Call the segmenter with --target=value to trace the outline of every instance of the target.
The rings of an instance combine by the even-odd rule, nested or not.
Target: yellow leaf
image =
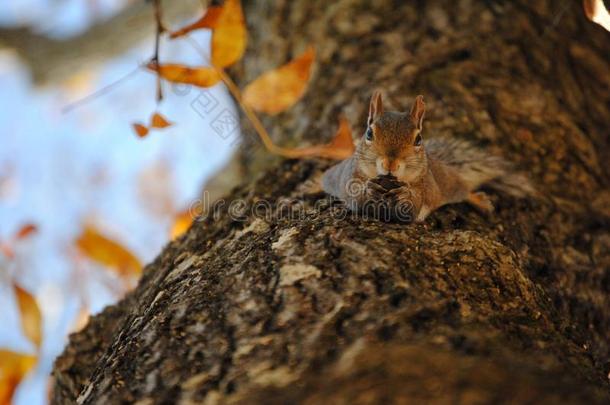
[[[0,350],[0,404],[10,404],[15,391],[17,387],[24,377],[32,368],[36,363],[37,357],[35,356],[17,353],[6,350]]]
[[[193,221],[193,218],[190,210],[185,210],[187,211],[180,212],[176,217],[170,233],[170,237],[172,240],[176,238],[181,235],[188,230]]]
[[[204,15],[198,20],[193,23],[186,26],[169,34],[171,39],[183,36],[197,29],[208,28],[215,28],[217,25],[218,19],[222,11],[222,7],[218,6],[212,6],[208,7]]]
[[[201,67],[195,68],[177,64],[172,64],[158,65],[154,63],[148,63],[147,68],[158,73],[163,79],[176,83],[182,83],[194,85],[200,87],[210,87],[216,84],[221,78],[213,67]]]
[[[241,7],[240,0],[226,0],[222,9],[218,16],[215,27],[212,34],[212,64],[220,68],[223,68],[231,65],[237,61],[242,57],[246,47],[247,37],[244,15]]]
[[[142,138],[143,137],[144,137],[149,133],[149,129],[145,126],[141,124],[137,123],[133,123],[132,126],[137,135]]]
[[[172,125],[172,123],[166,120],[162,115],[158,113],[154,113],[152,117],[151,118],[151,122],[150,126],[153,128],[165,128]]]
[[[29,340],[33,342],[37,348],[40,348],[42,333],[42,316],[38,305],[34,297],[28,292],[16,284],[13,284],[18,306],[20,313],[22,330]]]
[[[265,73],[248,85],[243,92],[243,99],[244,103],[252,108],[252,109],[270,114],[276,114],[287,109],[297,102],[303,95],[309,81],[312,64],[315,58],[315,53],[314,49],[310,47],[302,54],[288,63],[276,69]]]
[[[76,241],[77,247],[89,258],[114,270],[122,276],[137,275],[141,273],[141,265],[138,259],[124,247],[102,235],[94,228],[86,225],[83,231]]]

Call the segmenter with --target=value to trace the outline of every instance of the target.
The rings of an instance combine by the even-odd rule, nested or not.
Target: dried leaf
[[[27,225],[22,226],[16,234],[15,237],[17,240],[25,238],[38,231],[36,225],[32,224],[25,224]]]
[[[17,353],[6,350],[0,350],[0,404],[10,404],[16,388],[25,376],[34,366],[37,360],[36,356]]]
[[[600,25],[606,29],[606,30],[610,31],[610,14],[606,8],[603,0],[583,0],[583,5],[585,13],[588,19]]]
[[[245,22],[240,0],[226,0],[223,7],[217,18],[216,24],[212,34],[212,39],[211,43],[212,49],[212,64],[220,68],[223,68],[231,65],[237,61],[242,57],[246,47],[247,37]]]
[[[28,292],[16,284],[13,284],[14,289],[20,313],[22,330],[29,340],[33,342],[37,348],[40,348],[42,337],[42,316],[38,305],[34,297]]]
[[[138,136],[142,138],[146,136],[149,132],[149,129],[145,126],[139,123],[133,123],[132,125],[134,130]]]
[[[310,156],[338,159],[345,159],[351,156],[355,150],[353,142],[352,135],[349,123],[345,117],[341,116],[340,118],[339,127],[332,141],[328,144],[324,145],[301,148],[287,151],[293,157],[312,157]]]
[[[176,238],[186,232],[191,225],[193,221],[193,217],[189,209],[181,212],[176,216],[170,233],[170,237],[172,240]]]
[[[102,235],[94,228],[90,226],[85,226],[83,232],[76,241],[77,246],[86,256],[95,261],[111,268],[122,276],[139,275],[142,267],[138,259],[131,253],[117,242],[113,241]]]
[[[164,117],[158,113],[154,113],[152,117],[151,118],[151,122],[150,127],[153,128],[165,128],[170,126],[174,124],[170,122]]]
[[[147,68],[158,73],[163,79],[176,83],[182,83],[194,85],[200,87],[210,87],[219,82],[220,77],[214,68],[210,67],[201,67],[195,68],[177,64],[172,64],[158,65],[154,63],[148,63]]]
[[[208,28],[212,29],[216,27],[220,15],[222,11],[222,6],[212,6],[207,8],[205,14],[198,20],[193,23],[171,33],[170,34],[170,38],[172,39],[183,36],[195,30],[199,29]]]
[[[314,49],[310,47],[302,54],[288,63],[276,69],[265,73],[248,85],[243,92],[243,102],[255,110],[265,112],[269,114],[276,114],[287,109],[297,102],[303,95],[309,81],[312,64],[315,58],[315,53]]]
[[[323,153],[319,156],[344,159],[352,155],[355,149],[353,141],[352,132],[348,120],[342,115],[340,118],[339,127],[332,141],[324,147]]]

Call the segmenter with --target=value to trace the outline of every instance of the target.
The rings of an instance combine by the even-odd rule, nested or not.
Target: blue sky
[[[167,241],[175,213],[189,205],[200,193],[203,182],[228,159],[238,139],[237,130],[224,140],[213,129],[211,122],[221,113],[237,114],[223,86],[207,90],[191,88],[177,92],[165,85],[165,99],[158,109],[175,125],[141,139],[132,132],[131,122],[147,120],[155,109],[155,76],[144,71],[139,72],[112,91],[67,113],[62,112],[63,107],[122,77],[151,56],[152,38],[125,54],[87,71],[77,72],[70,81],[37,88],[32,86],[26,66],[11,52],[0,50],[0,229],[0,240],[6,241],[24,223],[36,223],[40,232],[18,244],[14,261],[0,255],[0,348],[32,352],[33,348],[21,333],[9,280],[14,279],[37,297],[43,313],[44,329],[42,357],[37,369],[19,388],[16,398],[18,404],[46,404],[47,382],[53,359],[62,350],[84,297],[94,313],[117,299],[121,284],[115,275],[80,256],[73,246],[84,223],[92,223],[108,236],[124,245],[145,263],[152,260]],[[0,25],[36,24],[46,34],[58,37],[77,34],[91,23],[91,2],[102,15],[112,15],[124,2],[120,0],[75,1],[41,0],[6,0],[0,3]],[[201,56],[186,42],[165,46],[164,60],[201,65]],[[208,33],[198,33],[194,38],[204,45],[209,41]],[[211,99],[219,102],[211,111],[201,106]]]

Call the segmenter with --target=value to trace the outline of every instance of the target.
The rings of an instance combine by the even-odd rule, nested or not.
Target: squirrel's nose
[[[399,161],[395,159],[391,159],[387,158],[383,160],[383,164],[382,165],[384,169],[391,173],[397,171],[399,167]]]

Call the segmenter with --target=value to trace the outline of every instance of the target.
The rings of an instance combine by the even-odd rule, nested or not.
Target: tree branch
[[[156,22],[152,5],[143,1],[137,1],[106,21],[99,22],[77,36],[59,40],[35,33],[31,28],[24,27],[10,28],[0,28],[0,47],[10,48],[15,50],[28,66],[35,84],[39,85],[60,82],[85,69],[98,64],[109,58],[115,57],[127,51],[135,45],[145,40],[152,40],[155,36]],[[190,16],[195,17],[203,8],[200,0],[174,0],[162,2],[165,22],[177,23]]]

